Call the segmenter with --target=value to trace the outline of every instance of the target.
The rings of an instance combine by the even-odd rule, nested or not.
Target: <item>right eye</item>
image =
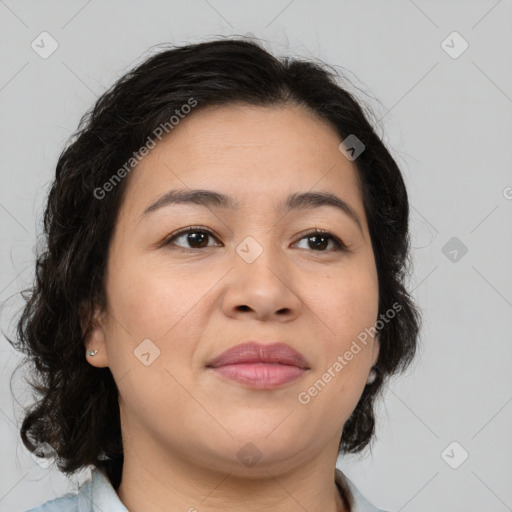
[[[176,233],[173,233],[163,244],[163,246],[176,245],[183,248],[192,250],[210,247],[207,243],[209,237],[216,238],[211,231],[200,226],[193,226],[181,230]],[[188,247],[175,243],[175,240],[179,240],[181,238],[190,245]]]

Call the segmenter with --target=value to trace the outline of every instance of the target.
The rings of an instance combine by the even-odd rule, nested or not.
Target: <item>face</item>
[[[225,106],[198,111],[181,121],[168,138],[152,149],[128,178],[127,188],[110,245],[106,277],[107,309],[97,312],[98,323],[87,340],[87,348],[99,350],[88,364],[110,368],[118,387],[125,452],[152,458],[169,467],[178,458],[205,467],[253,474],[289,468],[321,456],[335,464],[342,428],[354,409],[364,389],[368,373],[378,357],[377,337],[360,343],[357,336],[376,323],[378,312],[378,280],[356,167],[339,149],[341,139],[329,125],[296,107]],[[285,343],[300,353],[308,365],[295,379],[267,388],[233,380],[206,365],[227,349],[251,340],[266,344]],[[168,192],[204,189],[230,197],[234,207],[213,201],[204,204],[177,202],[157,205],[143,212]],[[290,210],[285,207],[290,194],[331,193],[348,205],[345,209],[321,202],[295,201]],[[249,467],[242,454],[261,457],[256,465]]]

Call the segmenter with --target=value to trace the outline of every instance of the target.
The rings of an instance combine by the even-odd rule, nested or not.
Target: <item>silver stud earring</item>
[[[87,353],[88,356],[92,356],[96,355],[98,351],[96,350],[89,350]]]
[[[376,370],[373,367],[370,371],[367,381],[367,384],[371,384],[375,381],[377,374]]]

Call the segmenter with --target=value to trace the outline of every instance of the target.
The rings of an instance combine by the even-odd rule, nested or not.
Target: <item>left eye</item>
[[[212,246],[208,244],[208,237],[216,238],[211,231],[192,227],[181,231],[173,235],[165,241],[163,245],[169,245],[173,244],[184,248],[195,249],[199,249]],[[303,236],[298,242],[309,239],[309,247],[314,249],[319,252],[324,252],[330,240],[334,246],[335,250],[345,250],[346,246],[339,238],[326,231],[316,230]],[[179,244],[174,243],[181,238],[185,238],[185,243],[191,244],[187,247]]]
[[[345,244],[337,237],[326,231],[316,230],[303,236],[300,240],[301,241],[306,239],[310,239],[309,247],[313,246],[316,250],[320,250],[320,252],[325,252],[326,241],[331,241],[333,244],[336,250],[345,250],[346,248]]]

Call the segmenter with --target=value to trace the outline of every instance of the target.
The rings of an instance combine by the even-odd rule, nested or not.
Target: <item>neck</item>
[[[325,461],[325,454],[320,453],[317,458],[305,461],[294,467],[260,467],[259,471],[221,470],[194,463],[191,457],[179,458],[176,454],[163,456],[162,449],[152,445],[151,441],[125,449],[122,477],[117,493],[122,502],[130,512],[157,512],[172,510],[181,510],[189,512],[224,512],[239,511],[242,503],[244,512],[259,512],[267,509],[276,512],[295,512],[299,510],[321,510],[325,512],[349,512],[334,481],[334,474],[336,459],[320,465],[319,461]]]

